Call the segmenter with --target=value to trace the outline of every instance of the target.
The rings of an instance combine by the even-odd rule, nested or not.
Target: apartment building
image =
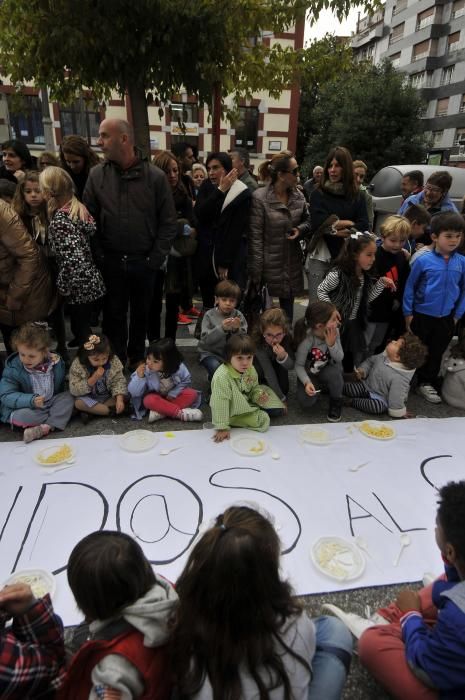
[[[19,107],[14,98],[15,89],[6,79],[0,86],[0,139],[17,138],[26,142],[35,155],[45,148],[44,117],[50,119],[52,148],[57,151],[64,135],[79,134],[85,136],[91,145],[96,146],[100,121],[105,118],[116,118],[129,119],[130,110],[127,99],[115,94],[106,105],[100,106],[91,99],[77,99],[73,105],[64,105],[50,101],[46,110],[43,101],[48,98],[46,92],[31,84],[22,88],[23,98]],[[250,152],[251,162],[256,165],[282,150],[288,149],[294,151],[296,146],[298,114],[300,102],[300,88],[296,85],[284,90],[279,99],[274,99],[266,92],[258,93],[250,100],[242,102],[239,109],[239,117],[234,124],[222,120],[220,132],[220,149],[226,151],[239,145]],[[212,149],[212,125],[207,104],[198,104],[197,98],[183,93],[173,96],[170,104],[164,106],[163,116],[159,114],[159,107],[154,105],[148,107],[152,153],[159,149],[170,149],[174,142],[187,141],[196,147],[202,160]],[[272,45],[276,43],[296,49],[304,47],[304,22],[285,32],[278,34],[266,33],[259,40]],[[86,98],[92,97],[87,93],[83,93]]]
[[[420,90],[427,104],[424,115],[424,131],[430,136],[431,148],[428,155],[428,161],[433,164],[454,164],[465,168],[465,0],[386,0],[385,5],[372,15],[359,19],[356,32],[351,41],[355,56],[361,60],[370,60],[376,63],[387,58],[392,62],[393,66],[406,73],[411,84]]]

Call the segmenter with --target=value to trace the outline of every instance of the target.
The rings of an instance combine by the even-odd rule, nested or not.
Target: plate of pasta
[[[40,465],[44,467],[55,467],[65,463],[74,461],[75,457],[75,452],[72,446],[67,443],[59,443],[41,449],[37,451],[34,457],[35,461]]]
[[[385,422],[379,421],[371,420],[369,421],[364,421],[358,426],[361,433],[370,438],[384,441],[393,439],[396,435],[395,429]]]
[[[4,585],[12,585],[18,583],[23,583],[29,585],[33,593],[36,598],[41,598],[48,593],[52,599],[56,589],[56,581],[52,573],[42,569],[27,569],[13,573],[5,582]]]
[[[237,453],[243,456],[259,456],[264,454],[267,450],[268,446],[265,440],[254,436],[244,435],[240,435],[231,439],[230,444],[232,449]]]
[[[361,576],[365,569],[366,560],[356,545],[348,541],[338,537],[322,537],[315,542],[312,547],[310,553],[313,564],[324,575],[332,579],[343,582],[353,580]]]
[[[330,432],[324,428],[316,427],[312,425],[304,425],[299,429],[300,439],[302,442],[311,444],[316,445],[328,445],[332,440]]]

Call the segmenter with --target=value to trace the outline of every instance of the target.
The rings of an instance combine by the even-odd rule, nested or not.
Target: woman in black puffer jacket
[[[307,252],[306,267],[308,278],[309,296],[310,302],[317,300],[317,288],[341,250],[345,238],[355,231],[368,231],[369,225],[365,201],[354,178],[352,156],[345,147],[332,148],[327,157],[320,185],[310,194],[311,237]]]

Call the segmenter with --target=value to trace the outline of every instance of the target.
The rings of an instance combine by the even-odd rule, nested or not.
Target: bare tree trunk
[[[212,131],[212,150],[216,152],[220,151],[220,137],[221,115],[221,83],[215,83],[213,87],[213,100]]]
[[[135,145],[141,149],[144,157],[150,157],[150,135],[146,94],[144,86],[140,84],[131,84],[126,87],[130,102],[130,113],[132,116],[132,124],[134,129],[135,141]]]

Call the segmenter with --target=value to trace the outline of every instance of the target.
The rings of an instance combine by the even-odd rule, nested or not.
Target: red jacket
[[[167,660],[166,646],[152,648],[144,646],[142,633],[132,628],[111,640],[95,640],[86,642],[75,655],[72,660],[66,676],[65,681],[57,696],[57,700],[88,700],[92,686],[91,675],[93,668],[106,656],[112,654],[118,654],[124,657],[137,668],[144,680],[145,686],[140,700],[169,700],[171,693],[171,683]]]

